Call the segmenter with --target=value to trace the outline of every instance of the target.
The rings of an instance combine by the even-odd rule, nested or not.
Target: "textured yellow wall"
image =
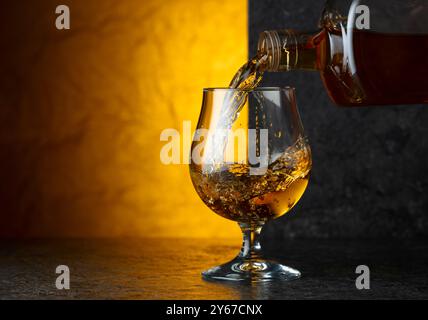
[[[171,0],[163,1],[145,0],[60,1],[71,8],[71,30],[59,31],[54,28],[56,1],[17,1],[0,5],[1,37],[6,49],[2,49],[0,67],[1,173],[1,220],[0,235],[15,236],[107,236],[236,237],[240,234],[234,223],[223,219],[208,210],[197,196],[191,184],[187,166],[165,166],[160,163],[159,153],[164,142],[159,141],[160,132],[165,128],[181,128],[183,120],[191,120],[195,127],[200,110],[203,87],[227,85],[235,71],[247,58],[247,6],[245,0]]]

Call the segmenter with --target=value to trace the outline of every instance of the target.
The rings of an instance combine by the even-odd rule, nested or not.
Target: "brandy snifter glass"
[[[196,191],[205,204],[218,215],[238,223],[243,233],[243,244],[239,255],[228,263],[208,269],[202,273],[203,278],[211,280],[248,281],[291,280],[300,277],[299,271],[263,257],[259,239],[260,232],[265,222],[279,217],[288,212],[299,200],[307,187],[311,166],[311,151],[303,129],[296,103],[294,88],[259,88],[249,91],[236,89],[218,88],[204,89],[202,108],[191,150],[190,175]]]

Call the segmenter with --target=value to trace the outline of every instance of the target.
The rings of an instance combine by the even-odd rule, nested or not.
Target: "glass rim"
[[[204,92],[225,91],[239,91],[246,92],[259,91],[266,92],[273,91],[271,92],[286,91],[295,91],[295,87],[289,86],[285,86],[283,87],[257,87],[253,89],[242,89],[236,88],[220,87],[216,87],[204,88],[203,90]]]

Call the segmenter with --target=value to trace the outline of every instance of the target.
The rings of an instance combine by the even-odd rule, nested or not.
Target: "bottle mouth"
[[[277,70],[280,64],[281,52],[280,48],[281,46],[280,39],[279,35],[277,31],[264,31],[259,35],[258,48],[258,52],[262,55],[268,55],[267,64],[267,71]]]
[[[296,48],[297,41],[296,34],[292,29],[264,31],[259,35],[258,48],[258,54],[267,56],[267,71],[278,71],[279,69],[288,71],[294,67],[297,62],[297,46]]]

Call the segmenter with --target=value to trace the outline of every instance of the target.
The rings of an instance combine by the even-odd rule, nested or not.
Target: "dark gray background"
[[[299,204],[286,216],[268,224],[265,228],[265,237],[319,237],[324,238],[345,237],[362,238],[385,237],[426,237],[428,233],[428,201],[426,196],[428,189],[427,157],[428,153],[428,105],[374,107],[368,108],[338,108],[329,99],[317,72],[294,71],[287,73],[270,73],[265,76],[262,85],[284,86],[288,85],[296,87],[297,98],[304,126],[312,147],[313,157],[313,169],[309,187]],[[249,0],[249,55],[255,54],[259,32],[269,29],[293,28],[299,30],[315,30],[325,1],[293,0],[279,0],[271,1]]]

